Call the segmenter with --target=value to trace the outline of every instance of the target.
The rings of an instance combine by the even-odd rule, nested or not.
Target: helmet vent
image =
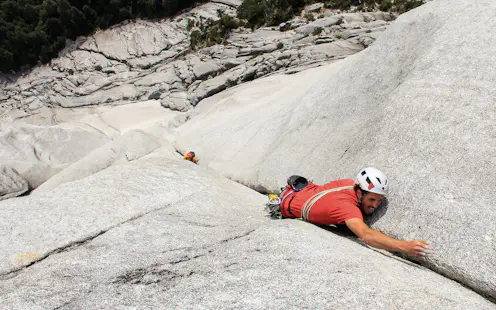
[[[389,188],[389,181],[387,177],[380,171],[373,167],[369,167],[361,170],[357,175],[355,180],[355,184],[359,186],[363,191],[377,193],[375,194],[387,195]]]

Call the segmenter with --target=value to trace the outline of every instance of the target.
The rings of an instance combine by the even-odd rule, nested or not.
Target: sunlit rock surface
[[[496,154],[495,99],[496,73],[489,64],[496,62],[496,42],[484,38],[495,26],[496,3],[492,1],[471,2],[459,1],[434,1],[399,17],[373,46],[336,64],[306,71],[294,76],[275,76],[238,87],[203,101],[192,114],[193,118],[179,129],[180,133],[175,145],[180,152],[192,148],[202,157],[201,164],[247,186],[264,191],[276,190],[291,173],[305,175],[321,183],[335,178],[352,177],[363,167],[374,166],[386,172],[391,182],[390,208],[373,226],[401,239],[425,239],[431,241],[439,254],[422,262],[439,272],[457,280],[486,295],[496,298],[496,234],[494,200]],[[464,35],[460,35],[459,29],[464,29]]]

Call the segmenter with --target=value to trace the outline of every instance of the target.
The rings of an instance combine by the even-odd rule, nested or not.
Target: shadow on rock
[[[370,215],[364,215],[364,220],[366,224],[370,226],[374,224],[386,214],[388,207],[389,202],[387,198],[388,197],[385,197],[382,202],[378,209],[373,213]]]

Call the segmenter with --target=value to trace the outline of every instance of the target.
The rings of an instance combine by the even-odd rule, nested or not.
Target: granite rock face
[[[202,164],[236,181],[261,191],[276,190],[290,174],[306,175],[321,183],[337,178],[352,177],[363,167],[374,166],[384,171],[391,180],[390,206],[385,215],[375,222],[374,227],[401,239],[427,239],[439,252],[421,263],[490,297],[496,298],[496,225],[496,214],[492,204],[496,182],[494,167],[496,163],[495,91],[496,74],[488,64],[496,62],[496,43],[482,38],[495,27],[496,2],[484,1],[475,4],[462,1],[432,1],[399,17],[373,46],[338,63],[291,76],[274,76],[247,84],[201,102],[190,121],[182,126],[175,146],[180,152],[193,147],[202,157]],[[466,29],[466,35],[460,36],[457,29]]]
[[[0,202],[0,230],[0,309],[121,309],[125,308],[230,309],[329,309],[496,309],[495,305],[477,293],[496,301],[495,226],[496,214],[492,207],[495,157],[494,97],[496,75],[488,64],[495,63],[495,45],[486,37],[495,26],[496,5],[488,0],[471,3],[463,1],[435,1],[402,16],[384,33],[394,16],[383,13],[338,13],[321,8],[311,23],[302,15],[288,22],[286,32],[266,27],[253,32],[241,28],[232,34],[227,45],[216,45],[192,53],[189,49],[188,20],[216,18],[218,8],[231,15],[242,1],[224,0],[205,4],[169,20],[127,22],[69,45],[59,58],[23,77],[0,76],[0,161],[7,166],[0,175],[8,199]],[[345,238],[305,222],[293,220],[270,221],[262,210],[267,198],[259,193],[278,189],[290,174],[307,175],[317,183],[355,175],[363,166],[375,166],[388,174],[392,185],[389,207],[370,220],[374,228],[401,239],[429,239],[438,254],[412,262],[361,246],[353,237]],[[199,166],[181,159],[181,154],[193,150],[200,156]],[[29,187],[36,189],[28,196],[11,199]],[[307,7],[307,13],[317,12],[317,8]]]
[[[8,199],[9,198],[16,197],[23,194],[29,190],[29,186],[28,182],[18,175],[16,171],[11,168],[7,167],[3,165],[0,165],[0,200]]]
[[[53,176],[36,189],[36,193],[43,191],[50,190],[58,186],[63,183],[74,181],[91,175],[119,163],[136,160],[144,156],[161,147],[161,143],[151,135],[147,134],[140,130],[130,130],[115,140],[95,150],[83,158],[69,166],[57,174]]]
[[[16,170],[22,178],[28,181],[32,189],[37,188],[50,178],[55,177],[45,188],[52,187],[61,184],[62,180],[75,180],[106,168],[112,164],[122,160],[131,161],[140,158],[156,149],[167,145],[171,146],[174,136],[173,128],[182,122],[181,118],[177,119],[178,113],[164,109],[157,100],[143,102],[116,107],[98,107],[83,109],[43,109],[38,114],[20,120],[0,123],[0,156],[1,162]],[[49,126],[53,121],[59,125]]]
[[[155,22],[142,20],[128,21],[70,44],[49,65],[41,66],[22,76],[0,76],[0,157],[4,163],[17,170],[35,189],[48,179],[105,144],[110,145],[123,134],[123,127],[129,128],[132,123],[161,123],[168,133],[161,142],[174,140],[174,134],[169,129],[186,121],[185,117],[174,120],[178,112],[185,112],[191,109],[201,100],[241,83],[286,70],[292,73],[341,59],[364,49],[382,33],[394,16],[382,13],[338,14],[329,10],[326,16],[311,23],[309,27],[321,27],[319,34],[303,33],[298,30],[309,22],[298,16],[291,22],[293,30],[284,32],[268,28],[255,31],[241,28],[233,32],[227,45],[218,45],[191,52],[188,26],[191,22],[218,18],[218,9],[229,15],[234,15],[241,1],[217,1],[202,5],[173,18]],[[337,39],[338,34],[344,34],[351,29],[359,34],[355,37]],[[150,101],[160,102],[162,112],[148,106]],[[172,116],[160,121],[166,111]],[[125,105],[140,108],[121,108]],[[118,105],[114,112],[108,112]]]
[[[77,128],[64,128],[60,126],[45,127],[18,123],[0,123],[0,159],[3,164],[16,170],[29,184],[34,189],[52,176],[65,168],[70,164],[82,158],[96,148],[110,141],[106,136],[98,132],[93,132]]]
[[[121,105],[149,100],[161,100],[164,107],[178,111],[188,111],[201,100],[232,86],[270,74],[287,70],[294,72],[306,69],[309,65],[316,66],[336,61],[362,50],[374,42],[381,34],[395,16],[387,13],[338,13],[327,10],[329,16],[315,13],[317,20],[311,23],[299,16],[289,22],[291,29],[283,33],[274,28],[263,28],[253,32],[249,29],[242,28],[234,30],[226,45],[216,45],[193,52],[190,45],[190,32],[196,30],[188,25],[217,19],[219,10],[228,15],[235,15],[237,7],[242,1],[217,1],[204,4],[170,19],[155,22],[143,20],[127,21],[85,38],[81,37],[67,47],[50,64],[38,67],[23,76],[0,76],[0,117],[5,114],[15,119],[34,116],[47,109]],[[347,35],[352,30],[353,36]]]
[[[264,216],[261,206],[266,200],[264,196],[190,162],[157,156],[115,166],[83,179],[62,185],[47,193],[0,202],[0,216],[11,219],[0,226],[0,308],[8,309],[61,308],[65,309],[124,308],[252,309],[323,308],[375,309],[380,308],[415,309],[494,309],[495,305],[457,283],[423,268],[390,258],[310,224],[294,220],[272,221]]]

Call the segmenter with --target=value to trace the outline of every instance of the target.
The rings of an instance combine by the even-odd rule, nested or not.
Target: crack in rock
[[[120,285],[141,285],[162,284],[169,288],[174,286],[177,281],[191,276],[196,273],[193,270],[186,274],[181,274],[163,267],[165,265],[157,263],[148,267],[136,268],[117,277],[110,283]],[[211,248],[207,253],[190,256],[185,255],[175,260],[168,262],[172,266],[199,258],[204,257],[213,251]],[[242,238],[246,237],[253,233],[256,229],[253,229],[243,234],[226,239],[217,244],[222,244]],[[228,267],[239,263],[235,263],[229,264]]]
[[[162,284],[169,288],[174,286],[175,283],[180,280],[191,276],[196,273],[193,271],[188,272],[190,273],[182,274],[178,273],[165,268],[162,268],[163,266],[159,264],[155,264],[148,267],[134,269],[116,277],[111,283],[119,285],[148,285],[161,283]]]
[[[242,238],[246,237],[253,233],[256,229],[253,229],[243,234],[238,236],[234,236],[234,237],[222,240],[220,243],[221,244],[229,242]]]
[[[171,265],[175,265],[180,263],[189,261],[197,258],[206,256],[206,254],[200,254],[192,257],[186,256],[184,256],[182,257],[177,260],[169,262]]]
[[[125,65],[129,68],[133,67],[125,60],[121,60],[117,58],[113,57],[102,52],[97,50],[94,50],[86,48],[79,47],[79,50],[88,52],[93,53],[99,54],[103,56],[107,59],[115,61],[121,64]],[[96,43],[96,40],[95,41]]]
[[[160,270],[155,269],[156,267],[160,267],[155,265],[150,268],[140,268],[132,270],[118,277],[111,283],[116,284],[130,284],[134,285],[139,284],[148,285],[161,282],[169,282],[174,281],[176,278],[184,276],[175,272],[165,269]]]
[[[189,251],[193,249],[193,247],[182,247],[178,248],[167,250],[160,253],[166,253],[171,252],[180,251],[184,250]]]
[[[68,306],[73,303],[76,299],[72,299],[72,300],[67,301],[60,305],[52,309],[55,310],[56,310],[64,308],[67,306]]]
[[[94,288],[92,285],[87,291],[76,297],[70,299],[64,302],[60,305],[52,309],[54,310],[66,308],[66,307],[76,303],[77,302],[81,300],[84,300],[84,298],[94,292]]]
[[[9,279],[15,277],[22,271],[48,258],[53,255],[64,252],[67,252],[78,248],[89,243],[98,237],[110,231],[123,225],[131,222],[141,218],[151,213],[159,211],[164,209],[170,206],[170,203],[168,205],[134,216],[122,222],[108,228],[100,231],[92,235],[82,239],[71,242],[64,246],[55,249],[49,252],[35,260],[26,265],[8,272],[0,274],[0,280],[4,280]]]

